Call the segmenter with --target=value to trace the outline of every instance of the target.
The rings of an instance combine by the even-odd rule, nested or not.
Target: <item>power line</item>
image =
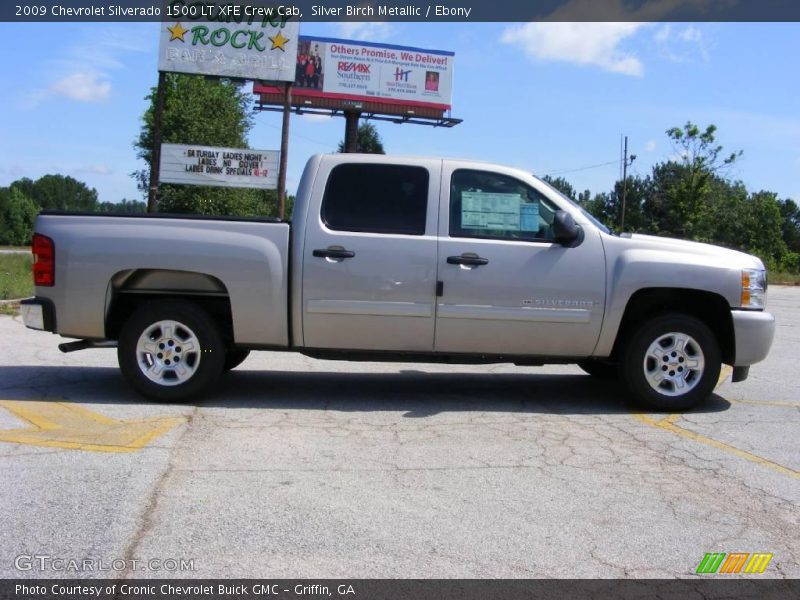
[[[582,171],[613,165],[619,164],[620,161],[618,159],[602,163],[578,168],[561,170],[553,171],[547,173],[547,175],[557,175],[576,172]]]
[[[325,147],[330,149],[332,147],[330,143],[319,140],[314,139],[304,135],[296,133],[292,133],[292,136],[295,137],[306,140],[308,142],[314,143]],[[262,122],[258,123],[274,129],[280,129],[280,127],[267,122]]]

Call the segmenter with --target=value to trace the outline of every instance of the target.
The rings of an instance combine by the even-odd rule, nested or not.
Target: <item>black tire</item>
[[[644,322],[628,340],[621,368],[621,374],[633,399],[644,408],[655,411],[677,412],[689,409],[705,399],[712,393],[717,383],[721,368],[721,354],[718,342],[710,329],[703,322],[692,316],[680,313],[668,313]],[[702,368],[690,368],[696,364],[703,364]],[[656,380],[660,377],[664,378],[659,384]],[[681,393],[681,387],[685,387],[686,391]],[[647,352],[653,347],[653,353]]]
[[[249,350],[233,349],[226,352],[225,360],[223,370],[226,372],[232,370],[238,366],[249,356],[250,352]]]
[[[130,386],[145,397],[158,401],[183,401],[203,393],[211,387],[221,375],[225,359],[225,349],[219,332],[215,323],[206,312],[191,302],[176,300],[164,300],[147,303],[134,312],[123,325],[118,343],[118,360],[123,375]],[[140,340],[148,346],[148,351],[139,346]]]
[[[617,364],[605,361],[593,359],[582,361],[577,363],[580,368],[589,375],[601,380],[616,380],[619,376],[619,368]]]

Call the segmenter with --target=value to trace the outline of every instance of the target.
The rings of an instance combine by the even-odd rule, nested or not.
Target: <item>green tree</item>
[[[385,152],[381,138],[377,130],[373,124],[366,122],[359,124],[357,135],[357,144],[358,152],[372,154],[385,154]],[[337,152],[344,153],[344,141],[340,141],[338,147]]]
[[[708,200],[712,177],[720,175],[742,155],[741,151],[723,155],[723,146],[716,143],[716,125],[710,125],[703,131],[690,120],[682,128],[674,127],[666,131],[678,155],[678,159],[656,166],[653,171],[654,191],[654,201],[647,207],[652,209],[656,220],[650,222],[662,232],[689,239],[705,239],[708,233]]]
[[[759,256],[770,269],[775,269],[780,263],[787,251],[787,247],[782,237],[781,224],[782,220],[779,200],[774,192],[761,191],[751,194],[748,200],[749,215],[747,232],[749,236],[747,247],[750,252]]]
[[[251,113],[252,98],[233,82],[222,79],[207,79],[193,75],[167,74],[165,85],[165,106],[162,115],[162,142],[167,143],[180,143],[247,148],[247,135],[253,124]],[[234,189],[203,186],[182,186],[166,184],[159,186],[158,209],[163,212],[250,216],[277,214],[277,192],[273,190]],[[132,174],[140,190],[146,195],[149,187],[149,167],[152,158],[153,130],[156,91],[154,87],[147,97],[149,104],[142,118],[142,127],[134,146],[137,150],[137,156],[145,161],[148,167]]]
[[[649,177],[643,177],[632,175],[627,178],[625,193],[625,209],[624,230],[628,232],[647,232],[651,228],[643,208],[652,192],[652,183]],[[622,211],[623,181],[619,180],[615,183],[612,193],[604,196],[604,206],[598,207],[602,216],[602,220],[611,227],[618,227],[621,222]]]
[[[89,188],[86,184],[71,177],[58,174],[43,175],[36,182],[26,178],[13,182],[10,187],[15,189],[32,200],[40,209],[48,209],[78,211],[94,211],[98,200],[97,191],[93,188]]]
[[[791,252],[800,253],[800,207],[791,199],[785,199],[780,205],[780,210],[782,218],[782,237],[788,248]]]
[[[35,203],[17,188],[11,187],[9,188],[0,188],[0,244],[7,245],[21,246],[30,244],[34,222],[39,210]]]
[[[543,180],[566,196],[574,201],[578,201],[578,195],[574,187],[563,177],[553,177],[549,175],[542,176],[542,180]]]
[[[135,214],[147,213],[147,203],[140,201],[123,199],[119,202],[102,202],[97,205],[97,211],[100,212],[114,213]]]
[[[747,190],[742,182],[731,182],[719,176],[715,176],[710,179],[705,226],[704,240],[709,242],[744,251],[749,251],[749,232],[751,213]]]
[[[607,193],[596,193],[593,197],[587,189],[581,196],[579,200],[583,208],[608,227],[613,230],[616,224],[613,219],[612,211],[610,209],[610,195]]]

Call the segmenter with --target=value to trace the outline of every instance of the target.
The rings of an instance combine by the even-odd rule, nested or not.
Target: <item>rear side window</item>
[[[344,164],[336,167],[330,173],[322,203],[322,218],[327,227],[333,230],[395,234],[423,235],[425,231],[429,174],[426,168],[413,166],[366,164]]]

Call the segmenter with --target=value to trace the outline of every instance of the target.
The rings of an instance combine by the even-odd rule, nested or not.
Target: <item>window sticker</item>
[[[533,203],[520,203],[520,230],[538,232],[539,230],[539,205],[538,201]]]
[[[471,229],[499,230],[510,231],[539,231],[539,204],[524,202],[519,194],[478,192],[463,191],[462,195],[461,210],[461,227]]]

